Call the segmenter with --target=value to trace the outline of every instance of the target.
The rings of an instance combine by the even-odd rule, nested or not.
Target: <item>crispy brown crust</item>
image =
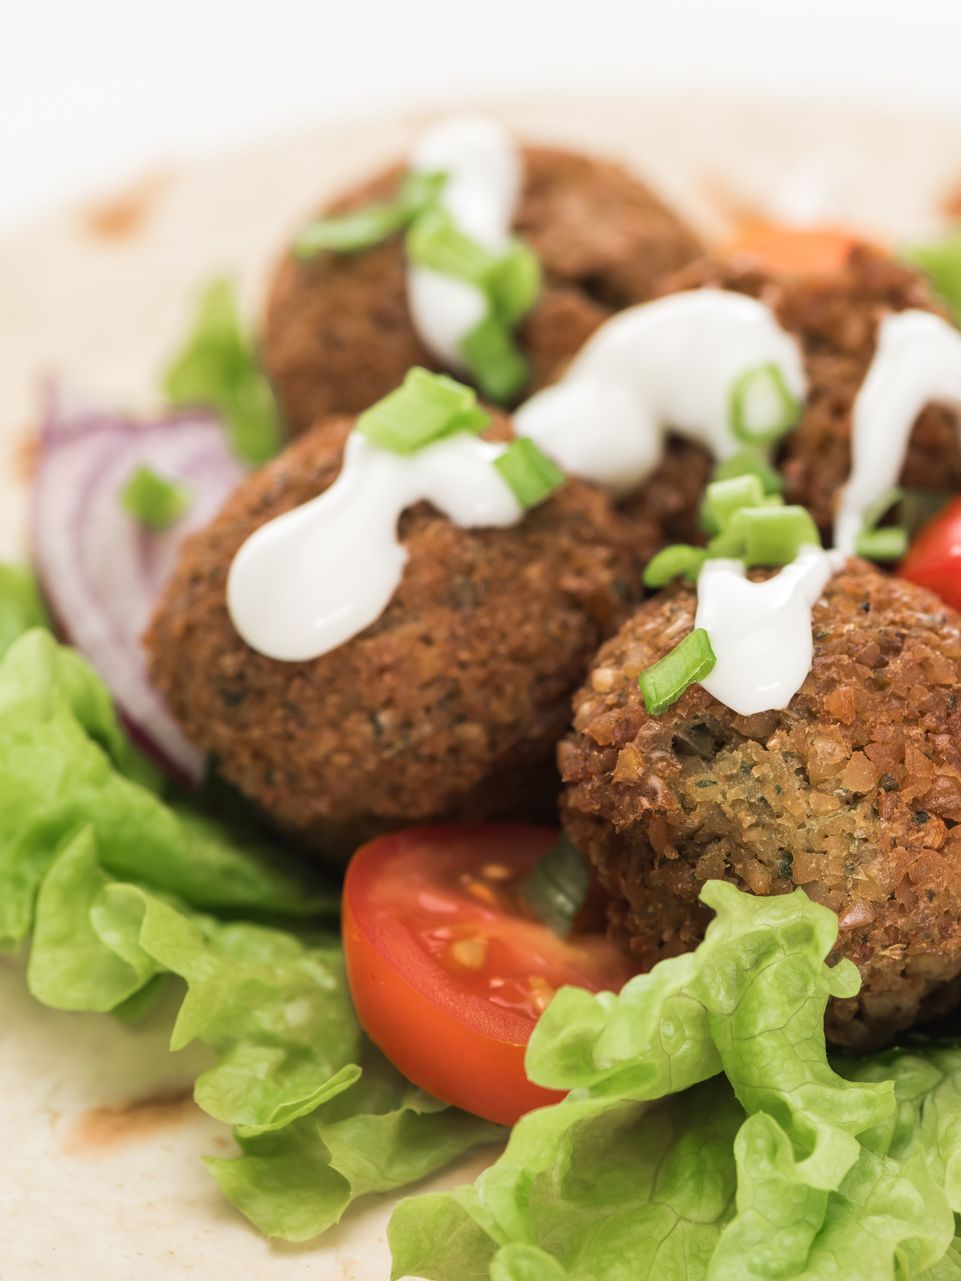
[[[642,183],[617,164],[576,153],[541,147],[524,148],[525,179],[514,228],[536,252],[545,277],[539,302],[520,330],[520,341],[532,364],[532,389],[555,380],[564,364],[613,310],[651,298],[658,279],[696,257],[702,249],[693,232]],[[267,301],[261,333],[261,355],[292,433],[332,413],[357,413],[394,388],[412,365],[439,367],[413,331],[406,305],[405,264],[401,237],[396,237],[377,248],[353,255],[320,255],[304,265],[286,253],[278,264]],[[402,171],[395,167],[335,202],[331,209],[343,210],[393,196]]]
[[[859,966],[864,982],[859,998],[831,1003],[827,1023],[830,1039],[858,1050],[886,1042],[953,992],[949,985],[961,972],[961,801],[961,616],[921,589],[853,560],[832,581],[814,611],[815,656],[811,673],[787,709],[740,718],[696,686],[658,719],[647,716],[636,680],[638,673],[672,647],[692,627],[695,598],[690,588],[676,588],[650,601],[601,649],[585,686],[575,698],[575,728],[559,748],[565,826],[615,896],[610,929],[625,939],[645,967],[697,944],[709,915],[696,902],[701,885],[719,876],[757,894],[785,893],[800,885],[812,898],[838,912],[842,928],[834,956],[848,956]]]
[[[745,262],[704,259],[682,270],[663,284],[662,292],[669,293],[712,285],[763,298],[774,310],[783,325],[800,339],[809,381],[809,396],[799,426],[786,439],[779,464],[785,478],[787,499],[808,506],[822,530],[830,530],[836,494],[848,478],[850,467],[851,408],[875,351],[878,325],[885,314],[915,308],[942,313],[921,273],[866,246],[854,250],[844,270],[829,275],[771,278]],[[961,446],[956,413],[944,407],[931,405],[921,414],[914,428],[902,477],[904,486],[937,492],[961,490]]]
[[[410,556],[400,588],[380,620],[351,641],[312,662],[279,663],[254,652],[239,639],[226,612],[225,583],[230,561],[244,539],[263,522],[315,496],[334,481],[352,419],[321,423],[242,484],[210,527],[189,540],[147,635],[151,678],[192,740],[212,754],[221,773],[284,828],[322,849],[347,853],[358,840],[387,828],[429,819],[555,813],[554,746],[568,724],[570,697],[599,642],[619,625],[638,599],[640,568],[660,539],[659,527],[623,517],[604,494],[574,481],[509,530],[464,530],[422,504],[402,517],[401,531]],[[498,420],[496,434],[510,434],[506,419]]]

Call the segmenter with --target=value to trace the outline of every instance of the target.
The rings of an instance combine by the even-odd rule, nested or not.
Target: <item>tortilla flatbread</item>
[[[303,1247],[271,1246],[225,1203],[199,1161],[201,1154],[230,1154],[230,1133],[191,1103],[190,1082],[203,1063],[202,1052],[171,1055],[164,1046],[169,1020],[162,1012],[134,1031],[102,1016],[57,1014],[27,997],[21,961],[0,962],[0,1272],[19,1281],[56,1281],[68,1277],[106,1281],[164,1281],[173,1276],[229,1281],[244,1275],[263,1281],[383,1281],[390,1274],[385,1229],[393,1203],[372,1198],[317,1244]],[[55,374],[94,399],[147,410],[157,404],[158,372],[183,335],[196,290],[214,273],[232,275],[252,312],[257,307],[269,264],[286,238],[318,200],[400,154],[431,116],[412,114],[328,126],[179,172],[154,173],[117,198],[39,219],[0,247],[0,559],[24,552],[31,424],[37,420],[44,377]],[[919,111],[876,112],[821,103],[764,103],[691,95],[505,103],[491,110],[526,137],[602,151],[629,162],[710,235],[722,234],[729,219],[742,209],[770,209],[851,223],[886,241],[927,234],[946,224],[945,202],[961,177],[961,132],[958,118]],[[490,1154],[466,1160],[432,1184],[439,1187],[473,1178]]]

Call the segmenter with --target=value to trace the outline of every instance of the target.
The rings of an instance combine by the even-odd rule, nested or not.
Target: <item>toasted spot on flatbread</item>
[[[158,1090],[149,1095],[85,1110],[78,1115],[69,1128],[62,1150],[69,1155],[89,1155],[124,1143],[133,1142],[150,1137],[158,1132],[182,1123],[196,1112],[191,1084],[181,1084]]]
[[[136,234],[148,219],[158,198],[169,185],[173,176],[169,170],[159,170],[148,174],[129,186],[101,200],[86,206],[81,213],[83,227],[91,235],[97,238],[110,241],[126,239]]]

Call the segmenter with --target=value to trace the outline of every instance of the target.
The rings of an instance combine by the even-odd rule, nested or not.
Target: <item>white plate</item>
[[[246,1276],[261,1281],[384,1281],[390,1269],[384,1233],[392,1204],[384,1198],[365,1203],[315,1247],[271,1247],[223,1202],[198,1156],[231,1151],[230,1134],[191,1104],[188,1088],[197,1059],[165,1051],[163,1020],[134,1032],[102,1016],[63,1015],[44,1010],[26,997],[19,963],[0,963],[0,1275],[13,1281],[162,1281],[175,1276],[227,1281]],[[412,116],[325,128],[181,173],[156,175],[140,218],[127,235],[107,237],[92,230],[90,211],[62,211],[0,245],[0,558],[23,550],[25,446],[44,376],[54,371],[95,396],[120,405],[150,406],[159,369],[183,331],[194,291],[214,272],[235,275],[251,308],[258,300],[268,266],[284,238],[321,196],[399,154],[425,121]],[[709,232],[718,232],[733,209],[785,202],[797,211],[848,220],[888,239],[916,235],[943,225],[942,201],[961,178],[961,119],[902,110],[890,116],[821,103],[765,104],[690,96],[639,96],[628,99],[505,104],[495,111],[527,137],[602,150],[629,161]],[[437,1186],[474,1177],[476,1158],[436,1182]]]

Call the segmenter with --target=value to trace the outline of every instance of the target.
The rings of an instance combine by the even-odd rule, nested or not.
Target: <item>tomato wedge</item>
[[[526,1112],[563,1097],[529,1082],[524,1071],[524,1049],[537,1020],[558,986],[574,983],[594,991],[620,988],[633,971],[623,953],[601,935],[580,934],[563,940],[527,913],[518,885],[558,838],[555,829],[517,825],[466,825],[405,830],[373,841],[359,850],[350,864],[343,893],[343,934],[348,978],[360,1022],[371,1038],[403,1074],[436,1097],[485,1118],[510,1125]]]
[[[898,571],[899,575],[938,594],[946,604],[961,610],[961,497],[951,502],[919,531]]]

